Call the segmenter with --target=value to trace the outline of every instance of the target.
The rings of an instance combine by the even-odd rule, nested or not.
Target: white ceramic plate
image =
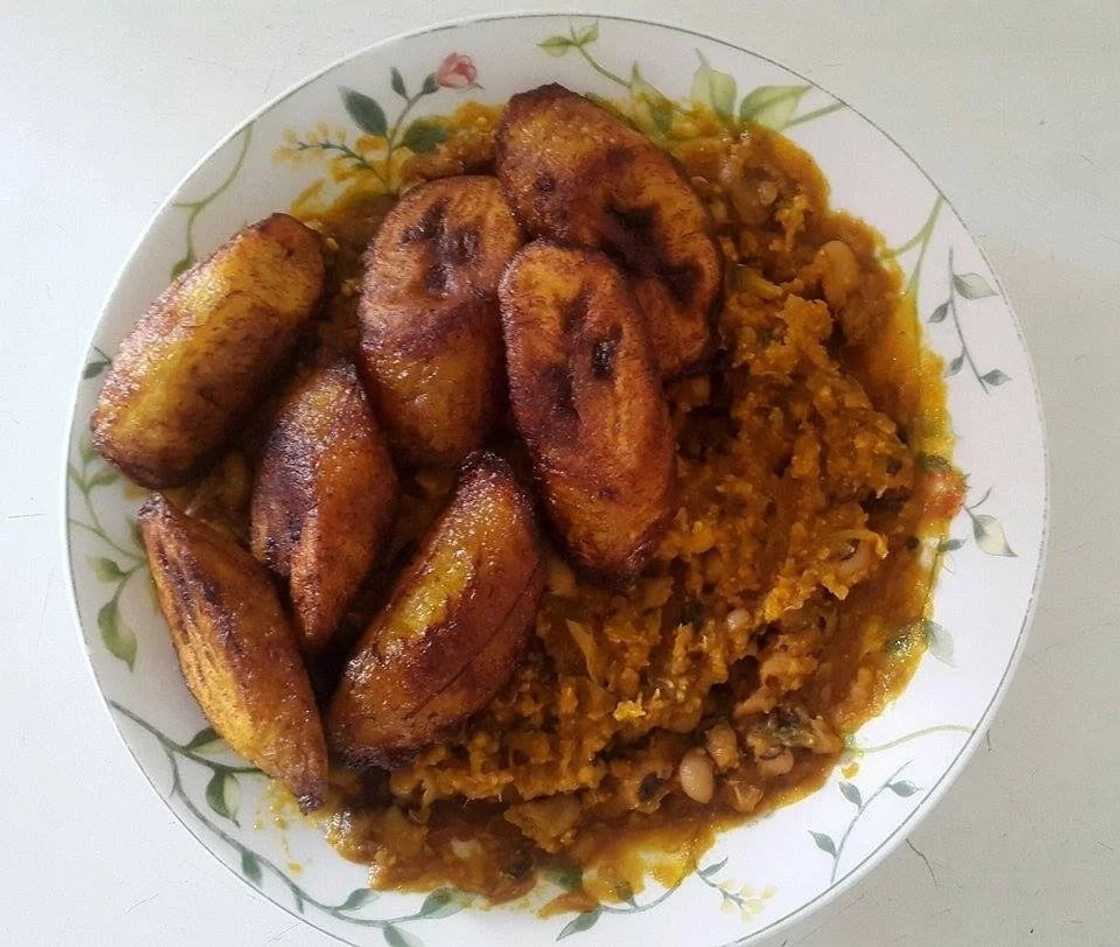
[[[908,154],[860,113],[761,55],[679,28],[612,17],[513,15],[459,22],[384,41],[315,75],[265,107],[204,159],[160,209],[126,265],[100,319],[77,392],[67,459],[68,549],[77,613],[95,676],[128,747],[156,790],[197,839],[238,876],[311,924],[352,944],[428,945],[544,944],[554,942],[662,945],[747,943],[820,905],[865,873],[903,839],[958,774],[988,725],[1021,652],[1042,561],[1047,509],[1045,450],[1037,391],[1019,327],[990,267],[951,206]],[[468,97],[495,103],[548,80],[614,98],[628,95],[636,63],[642,78],[673,98],[703,97],[716,108],[779,127],[813,154],[831,183],[833,202],[878,227],[913,281],[928,343],[946,359],[958,466],[968,474],[968,503],[952,526],[948,563],[937,588],[930,652],[901,698],[861,730],[849,751],[861,765],[850,783],[836,773],[819,792],[760,821],[723,835],[695,873],[673,890],[648,889],[631,902],[580,915],[545,919],[519,908],[482,909],[460,893],[442,889],[426,896],[369,892],[364,867],[343,861],[308,825],[290,824],[283,832],[266,817],[265,781],[210,738],[200,711],[187,691],[149,588],[132,518],[143,496],[91,453],[86,426],[108,360],[142,311],[181,266],[206,254],[241,225],[289,205],[361,132],[386,128],[399,147],[426,148],[423,114],[449,112]],[[348,112],[339,88],[357,89],[366,97]],[[295,147],[308,161],[282,160]]]

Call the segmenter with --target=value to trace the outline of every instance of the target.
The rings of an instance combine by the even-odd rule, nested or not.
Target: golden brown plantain
[[[553,523],[572,556],[587,571],[609,577],[625,578],[642,570],[671,516],[674,487],[674,442],[666,406],[642,315],[633,303],[623,276],[602,253],[535,241],[521,250],[510,264],[499,289],[513,416],[526,443]]]
[[[324,286],[324,267],[318,235],[292,217],[275,214],[238,232],[206,260],[186,271],[154,302],[122,343],[107,377],[90,421],[97,450],[134,480],[149,487],[173,486],[190,480],[212,461],[241,421],[263,395],[270,380],[292,350],[302,327],[311,318]]]
[[[501,124],[496,145],[497,173],[522,224],[531,235],[604,251],[627,273],[646,318],[661,377],[671,377],[689,369],[708,353],[711,315],[722,281],[722,258],[712,235],[707,209],[673,161],[645,137],[587,99],[553,83],[512,97]]]
[[[173,508],[163,496],[155,493],[140,510],[139,521],[155,586],[187,684],[216,731],[239,753],[266,773],[287,785],[305,812],[322,805],[327,787],[327,759],[323,728],[292,629],[267,571],[229,537]]]
[[[531,503],[505,461],[486,451],[468,457],[454,495],[395,584],[387,605],[371,624],[356,647],[333,700],[328,723],[331,746],[354,766],[394,766],[402,763],[482,707],[506,681],[522,655],[543,588],[544,566]]]
[[[367,254],[360,313],[362,328],[360,368],[394,446],[409,462],[453,464],[480,445],[500,413],[503,394],[502,348],[495,293],[502,271],[522,241],[519,227],[496,179],[478,176],[460,176],[429,182],[409,192],[386,217]]]
[[[314,369],[296,382],[278,415],[262,456],[253,489],[251,512],[252,549],[257,558],[289,581],[298,634],[303,649],[312,654],[324,648],[387,538],[398,498],[398,482],[389,453],[352,364],[341,360]]]

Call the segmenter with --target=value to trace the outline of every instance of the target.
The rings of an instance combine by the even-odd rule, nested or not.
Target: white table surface
[[[1050,560],[1025,658],[984,748],[933,814],[863,884],[777,941],[807,947],[974,944],[1120,944],[1120,629],[1120,424],[1120,3],[1114,0],[1051,2],[696,2],[612,0],[611,12],[669,19],[765,52],[860,107],[912,152],[949,195],[989,254],[1017,308],[1040,376],[1049,431],[1052,483]],[[379,38],[438,20],[493,9],[499,1],[323,2],[28,2],[0,1],[0,535],[0,941],[15,945],[334,944],[240,884],[181,828],[134,767],[96,693],[71,617],[60,543],[62,448],[73,382],[100,306],[129,249],[162,198],[201,154],[253,109],[304,75]]]

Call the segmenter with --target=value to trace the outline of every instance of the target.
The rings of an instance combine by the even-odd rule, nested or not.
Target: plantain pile
[[[547,543],[554,542],[581,572],[615,588],[641,573],[675,511],[675,443],[662,386],[712,355],[710,319],[721,283],[720,260],[703,205],[670,157],[593,103],[554,84],[512,98],[498,133],[494,174],[447,177],[414,187],[390,209],[362,257],[358,345],[339,352],[318,333],[332,279],[321,236],[291,216],[277,213],[240,231],[208,258],[183,273],[150,307],[120,346],[91,418],[94,444],[105,459],[154,492],[138,517],[156,589],[187,684],[218,733],[257,766],[288,786],[305,811],[321,806],[327,794],[328,749],[353,769],[398,767],[464,723],[501,689],[526,651],[544,584]],[[241,534],[182,501],[183,490],[235,456],[251,471]],[[410,533],[397,520],[402,489],[428,474],[453,484],[444,508]],[[377,605],[363,628],[348,627],[360,599],[372,595]]]

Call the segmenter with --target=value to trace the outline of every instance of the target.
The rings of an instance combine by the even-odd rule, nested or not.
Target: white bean
[[[721,773],[738,765],[739,761],[739,751],[735,731],[724,721],[720,721],[708,730],[705,736],[706,749]]]
[[[714,791],[714,773],[711,759],[703,749],[695,748],[686,753],[681,762],[678,773],[682,789],[688,797],[702,804],[706,804],[711,801]]]
[[[839,240],[832,240],[822,245],[818,251],[818,257],[823,265],[822,282],[825,296],[829,305],[834,309],[841,307],[847,299],[848,295],[858,285],[860,273],[859,265],[854,253],[847,244]]]

